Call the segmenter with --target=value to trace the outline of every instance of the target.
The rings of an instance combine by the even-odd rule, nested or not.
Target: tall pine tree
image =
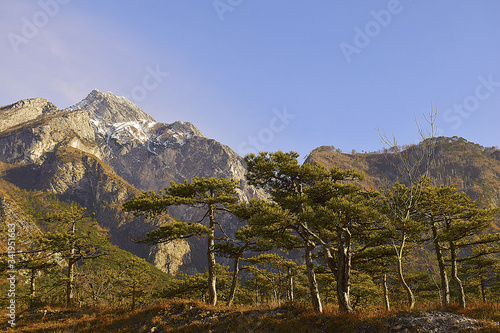
[[[175,239],[188,238],[196,235],[207,237],[208,285],[209,304],[215,305],[217,301],[215,247],[215,230],[218,223],[216,219],[216,213],[220,211],[229,211],[229,206],[235,204],[238,200],[236,193],[237,183],[233,180],[229,180],[222,178],[200,178],[196,177],[190,182],[179,183],[171,182],[171,186],[158,194],[153,191],[143,193],[123,204],[125,210],[144,214],[150,217],[155,216],[167,211],[168,207],[175,205],[185,205],[203,210],[203,219],[199,221],[184,222],[172,221],[148,233],[146,238],[142,242],[151,244],[167,242]],[[208,226],[202,224],[208,217]]]

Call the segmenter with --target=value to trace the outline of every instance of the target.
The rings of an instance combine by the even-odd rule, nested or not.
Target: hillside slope
[[[436,185],[448,185],[455,184],[459,190],[463,190],[474,199],[480,199],[483,204],[500,207],[500,150],[495,147],[487,148],[459,137],[437,137],[435,143],[429,169],[430,175]],[[365,179],[360,183],[367,188],[372,187],[376,189],[386,188],[399,179],[394,166],[400,163],[395,153],[387,152],[350,154],[342,153],[331,146],[322,146],[313,150],[306,159],[306,163],[314,163],[321,164],[328,168],[335,166],[342,168],[354,168],[365,173]],[[406,148],[405,153],[410,153],[419,147],[414,145]]]

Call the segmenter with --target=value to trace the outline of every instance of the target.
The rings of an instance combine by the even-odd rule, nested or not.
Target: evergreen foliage
[[[17,235],[23,244],[17,254],[19,274],[18,292],[27,307],[42,304],[56,304],[74,307],[124,305],[133,310],[169,298],[187,298],[215,304],[219,300],[231,305],[294,302],[309,302],[317,312],[322,312],[325,304],[332,304],[345,312],[363,309],[389,308],[437,302],[449,304],[456,300],[462,308],[469,302],[491,302],[500,300],[499,273],[500,234],[495,227],[500,209],[485,205],[451,185],[442,185],[427,176],[406,184],[397,182],[378,191],[360,186],[365,175],[354,169],[326,168],[320,165],[298,163],[298,154],[293,152],[263,152],[245,156],[248,183],[268,191],[268,199],[238,202],[236,181],[219,178],[194,178],[159,192],[144,192],[123,204],[123,209],[152,218],[168,215],[168,207],[182,205],[198,208],[201,219],[182,222],[168,216],[168,222],[151,231],[138,241],[148,244],[166,243],[177,239],[202,238],[207,240],[208,271],[192,275],[171,277],[146,262],[109,243],[106,233],[85,209],[71,202],[61,202],[57,195],[42,192],[20,190],[15,197],[25,219],[37,226],[30,233]],[[222,213],[232,213],[240,219],[239,229],[229,234],[216,217]],[[231,259],[232,268],[215,262],[217,257]],[[7,269],[6,251],[2,251],[1,268]],[[0,284],[3,302],[7,284],[4,278]],[[12,221],[3,220],[3,228]]]
[[[233,180],[211,177],[213,178],[193,178],[191,182],[186,181],[180,184],[172,182],[169,188],[157,194],[152,191],[143,193],[123,204],[123,209],[152,217],[167,212],[168,207],[174,205],[185,205],[201,209],[204,215],[202,219],[196,223],[192,222],[172,222],[148,233],[145,239],[140,242],[155,243],[167,242],[175,239],[188,238],[196,235],[207,237],[208,281],[208,302],[213,305],[217,304],[215,246],[215,229],[217,225],[223,231],[222,226],[215,219],[216,211],[229,211],[229,207],[237,202],[236,191],[238,184]],[[208,226],[200,225],[206,218],[208,216]]]

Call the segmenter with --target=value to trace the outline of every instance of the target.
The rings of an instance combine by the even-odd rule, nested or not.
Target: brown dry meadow
[[[387,323],[392,318],[435,310],[447,311],[477,319],[483,332],[500,332],[499,328],[492,323],[500,321],[500,304],[479,303],[471,304],[464,310],[455,305],[444,309],[437,305],[432,307],[418,308],[410,312],[403,310],[395,310],[388,312],[382,309],[367,311],[357,311],[352,314],[342,314],[333,306],[327,306],[322,314],[316,313],[308,306],[301,304],[286,304],[279,307],[271,307],[266,305],[250,307],[239,307],[211,306],[201,302],[182,300],[176,300],[133,311],[126,308],[113,308],[69,309],[49,307],[20,313],[15,330],[6,327],[6,312],[2,313],[1,331],[24,332],[53,332],[57,333],[76,332],[200,332],[312,332],[392,332]]]

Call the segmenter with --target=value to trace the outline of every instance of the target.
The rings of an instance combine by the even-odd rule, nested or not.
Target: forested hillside
[[[491,204],[495,206],[500,206],[500,150],[496,147],[484,147],[476,143],[470,142],[463,138],[438,137],[434,139],[435,145],[430,163],[429,173],[435,185],[457,185],[458,190],[463,190],[474,199],[480,199],[483,204]],[[384,149],[377,152],[349,153],[344,153],[332,146],[322,146],[314,150],[307,156],[305,163],[321,164],[328,168],[335,166],[342,168],[353,168],[365,174],[365,179],[359,183],[366,188],[372,187],[376,189],[384,188],[398,179],[395,167],[399,162],[397,156],[388,149]],[[411,154],[412,149],[417,149],[417,145],[406,145],[403,149]]]

